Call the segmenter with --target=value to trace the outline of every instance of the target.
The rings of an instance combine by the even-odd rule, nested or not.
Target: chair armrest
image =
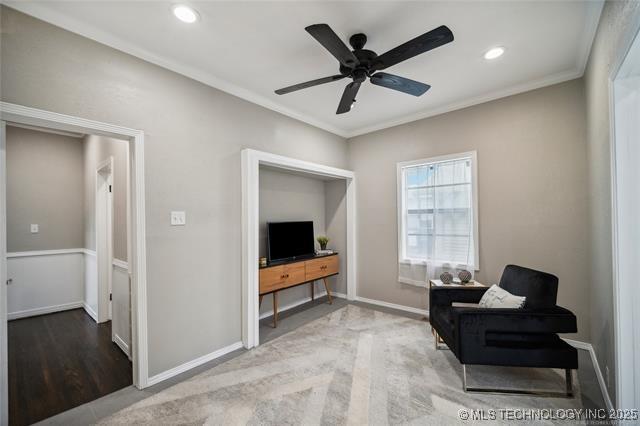
[[[553,308],[532,310],[524,309],[503,309],[471,308],[451,308],[456,330],[459,336],[466,334],[483,334],[487,332],[524,333],[572,333],[577,332],[577,321],[575,316],[571,311],[557,306]]]
[[[430,288],[429,297],[429,302],[430,306],[451,306],[453,302],[464,303],[478,303],[488,288],[484,287],[465,287],[467,288],[437,287],[434,286]]]

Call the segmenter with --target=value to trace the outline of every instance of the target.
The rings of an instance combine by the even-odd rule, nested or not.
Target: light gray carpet
[[[428,323],[352,305],[348,305],[244,354],[135,404],[103,420],[100,424],[271,424],[275,425],[298,424],[465,424],[457,418],[459,409],[546,408],[578,408],[582,406],[579,396],[573,399],[467,394],[461,390],[461,367],[451,352],[446,350],[436,351]],[[564,384],[563,371],[471,366],[468,370],[471,385],[531,388],[561,390]],[[574,380],[575,394],[580,395],[578,384]]]

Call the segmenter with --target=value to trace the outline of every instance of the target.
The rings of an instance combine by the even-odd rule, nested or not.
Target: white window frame
[[[397,163],[397,199],[398,241],[398,257],[399,263],[411,264],[420,263],[427,264],[423,259],[410,259],[405,256],[405,231],[406,227],[405,218],[405,206],[403,182],[403,169],[409,167],[449,161],[457,159],[467,158],[471,160],[472,197],[473,219],[474,253],[474,270],[478,271],[480,263],[479,248],[478,215],[478,180],[477,151],[469,151],[461,153],[452,154],[401,162]]]

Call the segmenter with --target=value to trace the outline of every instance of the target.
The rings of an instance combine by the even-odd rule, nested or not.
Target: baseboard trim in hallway
[[[47,314],[80,308],[82,308],[84,304],[81,300],[77,302],[74,302],[52,306],[38,308],[26,310],[13,312],[7,314],[7,320],[12,320]]]
[[[192,360],[153,376],[148,379],[148,386],[152,386],[177,375],[192,369],[227,354],[243,347],[242,341],[239,341],[215,351]]]

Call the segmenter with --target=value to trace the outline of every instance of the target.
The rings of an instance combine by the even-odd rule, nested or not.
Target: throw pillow
[[[479,307],[484,308],[493,308],[516,309],[523,308],[527,298],[514,295],[494,284],[483,295],[479,303]]]

